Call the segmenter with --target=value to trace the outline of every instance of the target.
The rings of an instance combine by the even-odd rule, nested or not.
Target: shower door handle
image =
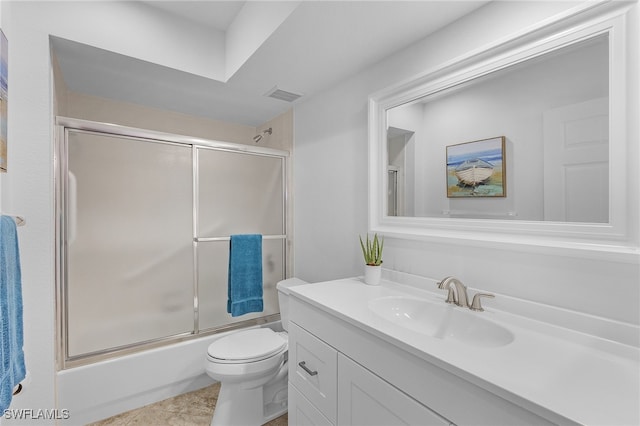
[[[306,362],[304,361],[302,361],[297,364],[301,367],[301,368],[311,376],[314,376],[318,374],[318,371],[312,371],[306,366]]]
[[[67,217],[67,241],[69,245],[76,239],[77,231],[77,181],[75,176],[70,170],[68,173],[68,199],[67,210],[68,208]]]

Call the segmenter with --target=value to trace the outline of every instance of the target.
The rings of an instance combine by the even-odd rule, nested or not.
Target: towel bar
[[[230,241],[231,237],[227,236],[228,237],[198,237],[194,238],[195,243],[196,242],[203,242],[224,241]],[[265,235],[261,238],[266,239],[286,239],[287,235]]]
[[[16,222],[16,226],[23,226],[26,224],[26,220],[21,216],[7,214],[6,216],[8,216],[12,218]]]

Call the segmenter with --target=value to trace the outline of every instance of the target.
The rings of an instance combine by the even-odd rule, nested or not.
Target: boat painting
[[[506,197],[505,150],[505,136],[476,141],[448,146],[446,147],[447,155],[447,197],[451,198],[468,197]]]
[[[468,160],[464,162],[455,169],[455,175],[462,184],[469,186],[476,186],[487,181],[493,173],[493,165],[483,160],[476,158],[477,159]]]

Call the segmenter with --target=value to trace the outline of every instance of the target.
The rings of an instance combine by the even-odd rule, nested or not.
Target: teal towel
[[[8,216],[1,216],[0,221],[0,413],[8,408],[12,399],[14,387],[25,378],[26,373],[23,349],[23,311],[21,287],[21,273],[16,225],[14,219]]]
[[[228,293],[227,312],[234,317],[253,312],[263,312],[263,306],[262,248],[262,235],[256,234],[248,234],[244,235],[231,235],[228,274]]]

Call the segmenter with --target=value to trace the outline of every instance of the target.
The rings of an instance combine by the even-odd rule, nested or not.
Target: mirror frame
[[[638,222],[638,183],[628,181],[632,175],[628,170],[627,153],[635,151],[627,137],[627,66],[624,16],[630,5],[613,5],[609,3],[582,7],[551,22],[547,21],[534,28],[526,30],[509,40],[500,40],[490,45],[448,62],[417,77],[379,91],[369,96],[369,230],[394,237],[479,246],[489,246],[537,252],[599,258],[608,256],[618,261],[639,263],[638,227],[633,221]],[[488,74],[580,41],[604,34],[609,36],[609,165],[609,223],[583,223],[428,217],[396,217],[387,215],[387,181],[386,176],[387,152],[386,135],[388,110]]]

